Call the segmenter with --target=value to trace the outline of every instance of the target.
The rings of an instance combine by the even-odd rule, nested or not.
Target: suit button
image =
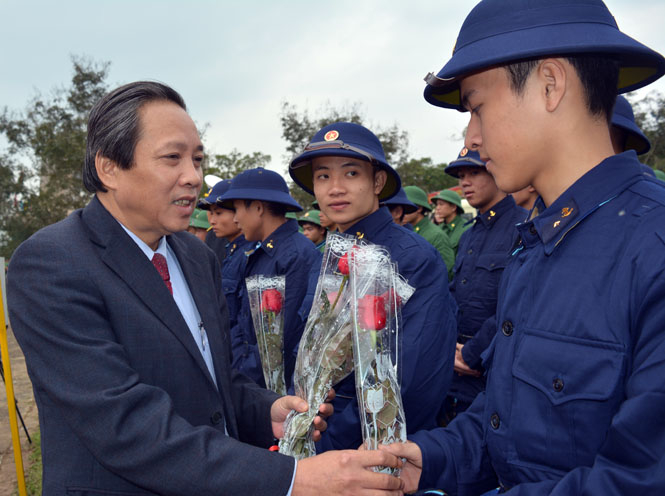
[[[556,378],[553,382],[553,387],[556,392],[560,392],[562,391],[564,387],[564,383],[562,379],[558,378]]]
[[[213,425],[216,425],[220,423],[223,417],[221,413],[222,412],[216,411],[211,415],[210,420]]]
[[[503,334],[508,337],[512,335],[513,331],[513,325],[511,321],[507,320],[503,322],[501,327],[502,331]]]
[[[490,419],[490,424],[493,429],[498,429],[500,425],[500,419],[498,414],[497,413],[493,413]]]

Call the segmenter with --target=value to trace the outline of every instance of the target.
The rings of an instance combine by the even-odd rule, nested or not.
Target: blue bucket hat
[[[387,163],[382,145],[378,138],[368,129],[358,124],[346,122],[337,122],[324,127],[316,133],[304,150],[291,161],[289,168],[289,173],[294,182],[307,192],[313,195],[312,159],[316,157],[331,156],[351,157],[367,161],[379,167],[387,172],[387,180],[385,186],[379,194],[379,200],[383,201],[395,195],[401,186],[401,180],[398,173]]]
[[[202,199],[198,202],[197,207],[203,210],[209,210],[211,205],[216,204],[223,208],[233,210],[232,202],[229,201],[223,202],[218,201],[221,196],[228,191],[231,183],[231,179],[225,179],[218,182],[211,188],[207,192]]]
[[[458,178],[459,169],[463,167],[480,167],[484,169],[486,168],[485,162],[480,159],[479,151],[469,150],[468,148],[464,147],[460,152],[456,160],[450,163],[444,170],[444,172],[456,178]]]
[[[403,207],[404,213],[409,214],[415,212],[419,207],[409,200],[406,193],[404,188],[400,188],[396,194],[387,200],[383,201],[382,204],[388,206],[395,205],[399,205]]]
[[[599,54],[618,60],[620,67],[618,93],[632,91],[647,85],[661,77],[665,72],[665,57],[620,32],[612,15],[601,0],[483,0],[473,8],[464,22],[458,36],[452,57],[436,76],[430,73],[426,77],[425,99],[433,105],[465,111],[460,102],[459,80],[474,72],[498,65],[525,59],[552,56],[566,56],[578,54]]]
[[[650,149],[651,145],[648,139],[636,124],[635,121],[633,109],[631,105],[625,97],[618,95],[611,120],[611,124],[626,132],[627,137],[625,145],[626,150],[632,149],[636,151],[638,155],[647,153]]]
[[[276,172],[262,168],[257,168],[244,171],[233,179],[227,191],[218,198],[217,203],[238,199],[263,201],[277,203],[286,207],[287,211],[291,212],[304,210],[290,194],[285,180]]]

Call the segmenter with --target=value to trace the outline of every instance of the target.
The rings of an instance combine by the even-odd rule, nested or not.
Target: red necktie
[[[167,287],[171,294],[173,294],[172,286],[170,281],[170,277],[167,264],[166,258],[162,255],[158,253],[155,253],[152,259],[153,264],[162,278]]]

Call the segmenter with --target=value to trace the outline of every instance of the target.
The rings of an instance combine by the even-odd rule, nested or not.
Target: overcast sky
[[[462,145],[460,137],[468,115],[431,106],[422,97],[425,73],[438,71],[450,57],[461,24],[475,2],[443,0],[395,0],[261,1],[257,0],[221,1],[64,0],[58,1],[0,0],[0,106],[20,110],[37,92],[48,93],[53,87],[69,85],[72,72],[71,55],[84,56],[96,61],[111,61],[109,83],[113,86],[140,79],[155,79],[171,85],[182,94],[197,125],[207,124],[206,145],[213,153],[227,153],[235,148],[243,153],[262,152],[272,155],[271,168],[283,172],[287,158],[279,121],[280,103],[287,101],[314,112],[328,104],[338,107],[358,102],[367,123],[386,127],[395,124],[409,133],[411,157],[431,157],[436,163],[453,161]],[[621,30],[659,52],[665,54],[665,0],[606,0]],[[654,88],[665,94],[665,78],[637,93],[641,98]]]

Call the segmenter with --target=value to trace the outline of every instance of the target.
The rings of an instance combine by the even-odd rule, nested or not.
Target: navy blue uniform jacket
[[[633,151],[610,157],[585,174],[548,207],[537,201],[538,216],[518,226],[521,241],[502,277],[497,310],[498,331],[487,353],[488,382],[486,392],[479,395],[468,410],[460,415],[446,428],[412,436],[423,451],[422,486],[436,486],[454,494],[474,494],[473,485],[494,469],[509,495],[665,495],[665,184],[644,174]]]
[[[166,239],[176,255],[205,326],[213,356],[218,391],[178,307],[151,262],[95,197],[85,209],[73,212],[67,219],[39,231],[16,250],[8,271],[8,302],[13,330],[25,356],[39,411],[43,462],[43,495],[153,494],[168,495],[285,495],[291,484],[294,459],[240,441],[266,447],[272,442],[269,409],[276,396],[232,370],[226,306],[222,291],[220,269],[214,253],[187,232],[170,235]]]

